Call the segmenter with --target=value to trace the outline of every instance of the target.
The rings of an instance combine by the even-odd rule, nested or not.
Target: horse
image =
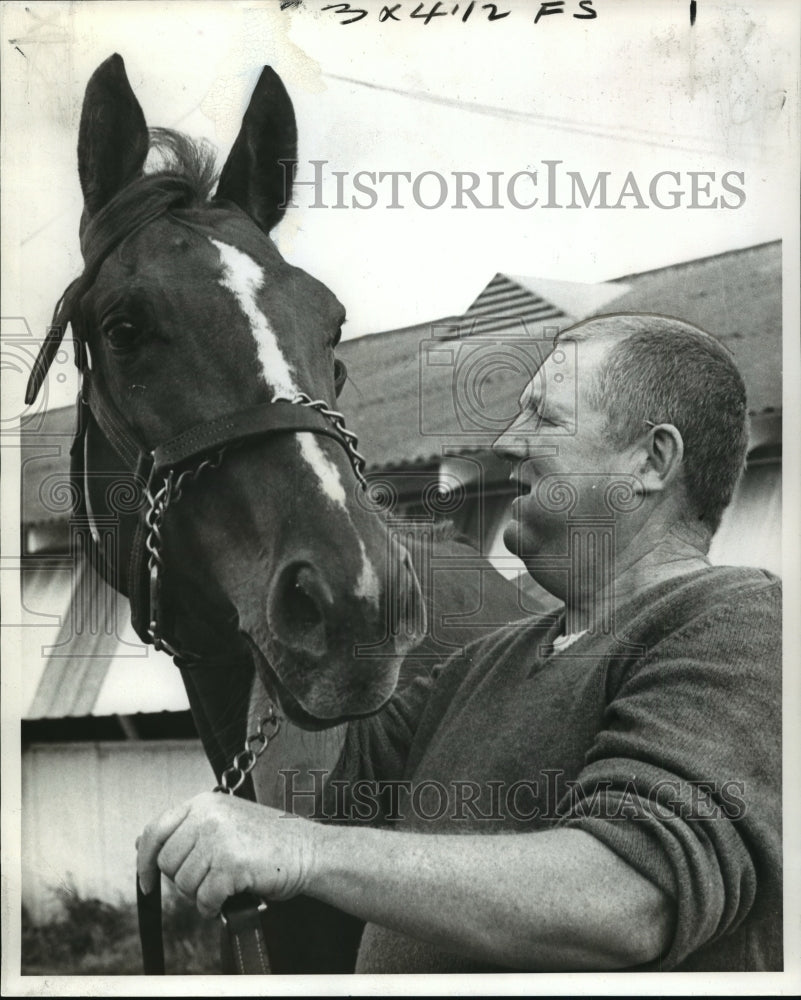
[[[428,624],[482,593],[487,622],[497,625],[520,616],[517,588],[493,572],[490,587],[450,574],[424,590],[411,551],[383,521],[371,495],[356,437],[332,404],[347,375],[335,352],[344,319],[344,308],[324,284],[283,259],[269,236],[291,199],[297,137],[293,105],[277,73],[264,67],[229,155],[218,176],[212,150],[172,131],[148,128],[119,54],[98,66],[87,84],[79,129],[78,170],[84,204],[79,233],[85,268],[63,295],[28,383],[27,402],[33,402],[70,324],[81,381],[71,466],[76,522],[85,525],[86,554],[98,572],[130,600],[132,622],[139,638],[172,655],[182,675],[199,735],[218,781],[227,771],[248,730],[248,714],[266,693],[284,717],[287,731],[330,732],[349,720],[375,712],[389,699],[400,677],[427,668],[440,649]],[[316,965],[297,937],[307,935],[323,906],[302,900],[269,908],[274,971],[347,971],[355,931]],[[321,918],[314,951],[326,951],[333,924]],[[475,625],[450,629],[454,648],[476,636]],[[247,767],[238,780],[238,794],[257,796]],[[145,162],[152,148],[162,157],[156,170],[145,172]],[[465,551],[458,539],[439,540],[449,552]],[[128,487],[125,505],[113,505],[121,482]]]
[[[127,587],[139,636],[177,651],[166,629],[167,618],[205,619],[219,635],[235,630],[248,639],[263,676],[288,715],[302,722],[328,725],[377,710],[393,690],[401,660],[414,640],[423,597],[406,551],[389,552],[377,518],[353,497],[362,462],[352,435],[326,403],[334,397],[334,351],[344,319],[344,308],[322,283],[283,260],[268,235],[289,201],[291,182],[283,167],[296,159],[296,130],[291,101],[276,74],[264,69],[212,199],[207,199],[213,171],[209,158],[181,151],[178,138],[160,137],[192,170],[142,174],[149,147],[148,128],[117,54],[96,69],[87,86],[79,129],[78,170],[85,203],[80,232],[86,270],[63,297],[45,346],[44,362],[33,370],[31,396],[67,319],[73,327],[82,379],[84,456],[115,450],[122,468],[145,483],[147,535],[134,538]],[[380,658],[352,657],[353,642],[367,647],[383,639],[389,621],[394,645]],[[161,622],[154,615],[169,580],[170,599]]]

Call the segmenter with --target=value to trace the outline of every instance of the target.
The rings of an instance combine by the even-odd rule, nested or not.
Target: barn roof
[[[343,342],[339,350],[348,367],[350,378],[339,401],[373,469],[433,461],[446,450],[484,450],[507,417],[511,417],[529,371],[523,355],[528,354],[533,364],[557,331],[591,315],[618,312],[659,312],[681,317],[715,334],[730,347],[745,378],[751,414],[760,414],[781,409],[781,242],[774,242],[620,278],[616,281],[594,285],[495,275],[465,314]],[[484,433],[470,431],[470,405],[479,388],[489,425]],[[482,336],[487,344],[483,370],[480,354]],[[494,368],[488,356],[494,348],[499,361]]]
[[[624,277],[597,285],[495,274],[465,313],[343,342],[337,350],[347,365],[350,377],[338,402],[372,469],[433,462],[446,451],[485,450],[508,419],[514,415],[519,393],[558,331],[585,317],[604,312],[642,311],[675,314],[714,333],[730,347],[745,377],[751,413],[768,414],[781,410],[781,245],[778,241]],[[25,523],[34,525],[64,518],[66,513],[46,487],[65,477],[74,420],[73,407],[37,414],[33,434],[23,436],[22,510]]]
[[[611,303],[607,312],[628,311],[658,312],[676,315],[703,328],[725,342],[732,352],[746,382],[750,413],[757,414],[782,409],[781,363],[782,351],[782,244],[777,241],[771,243],[688,262],[620,279],[630,285],[630,290]]]
[[[26,720],[126,715],[141,713],[188,711],[189,704],[179,672],[167,654],[143,645],[134,633],[127,601],[82,563],[76,571],[62,559],[58,566],[52,558],[28,559],[23,566],[21,587],[26,629],[21,630],[22,652],[26,668],[21,690],[22,715]]]
[[[464,314],[341,343],[340,351],[351,377],[338,401],[373,468],[432,462],[449,450],[484,449],[494,437],[496,428],[470,424],[478,411],[488,421],[502,422],[514,413],[520,389],[558,330],[599,312],[638,311],[674,313],[711,331],[728,343],[746,379],[751,412],[759,415],[771,441],[780,436],[781,378],[781,243],[771,243],[592,285],[499,274],[492,278]],[[60,615],[61,627],[52,630],[57,654],[43,659],[41,645],[26,660],[32,668],[23,714],[28,720],[186,709],[186,698],[178,674],[165,655],[142,647],[133,636],[123,600],[113,593],[98,596],[99,607],[117,599],[117,627],[111,633],[71,628],[69,607],[72,588],[83,581],[56,580],[44,557],[29,560],[23,575],[24,604],[33,616],[31,624],[41,623],[43,610]],[[67,474],[74,421],[74,407],[35,413],[22,426],[22,513],[27,532],[45,532],[55,524],[66,531],[67,495],[62,486]],[[140,683],[130,685],[131,669]],[[49,593],[58,585],[57,600]]]

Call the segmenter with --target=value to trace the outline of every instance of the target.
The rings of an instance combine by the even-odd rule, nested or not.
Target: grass
[[[62,912],[47,923],[35,925],[24,907],[22,915],[21,969],[22,975],[142,975],[142,963],[135,904],[113,905],[95,898],[83,898],[73,890],[62,889],[57,892]],[[220,922],[203,920],[189,903],[176,894],[164,895],[163,926],[166,971],[170,974],[219,974]]]

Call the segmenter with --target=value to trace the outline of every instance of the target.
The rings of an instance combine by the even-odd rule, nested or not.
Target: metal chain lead
[[[226,447],[222,447],[214,456],[202,460],[196,468],[190,468],[182,472],[176,481],[172,492],[171,501],[176,502],[181,499],[184,485],[195,481],[204,470],[209,469],[215,469],[219,467],[226,451]]]
[[[185,470],[175,479],[174,470],[170,469],[165,475],[161,486],[153,494],[149,483],[146,489],[147,510],[144,518],[148,529],[145,544],[148,554],[148,569],[150,577],[150,599],[149,603],[151,616],[148,626],[148,634],[155,649],[166,652],[187,662],[198,662],[203,658],[188,650],[179,649],[160,634],[158,623],[158,613],[160,605],[160,591],[164,562],[161,550],[163,541],[161,527],[168,508],[182,498],[184,485],[196,480],[203,470],[217,468],[221,462],[226,449],[222,448],[213,456],[202,460],[197,467]]]
[[[258,759],[264,753],[268,746],[277,736],[281,726],[281,718],[277,713],[274,706],[270,704],[268,714],[260,719],[258,731],[247,736],[243,750],[236,754],[231,765],[223,771],[219,783],[213,791],[233,795],[239,789],[255,766]],[[271,731],[265,731],[269,725]]]
[[[282,719],[277,713],[274,705],[270,701],[267,715],[260,718],[258,731],[247,736],[243,750],[236,754],[231,765],[222,772],[220,782],[213,791],[233,796],[242,785],[255,766],[259,758],[279,733]],[[249,893],[241,893],[228,899],[229,904],[237,900],[237,908],[241,909],[243,902],[248,908],[253,907],[260,913],[267,909],[267,902]],[[220,913],[220,919],[225,927],[229,921],[225,904]],[[270,731],[265,731],[269,725]]]
[[[148,634],[155,648],[175,655],[172,649],[159,634],[157,617],[160,600],[161,575],[163,568],[163,558],[161,554],[162,540],[161,526],[170,501],[173,482],[172,470],[165,476],[160,488],[153,493],[149,482],[146,490],[147,510],[145,516],[145,522],[148,530],[145,543],[148,554],[150,620],[148,626]]]
[[[295,405],[301,405],[318,411],[331,422],[341,435],[355,475],[362,489],[367,489],[367,484],[364,474],[366,463],[364,456],[357,450],[358,442],[357,436],[346,427],[344,415],[337,411],[330,409],[324,400],[314,400],[304,392],[298,392],[294,397],[277,395],[273,398],[273,402],[285,401]]]

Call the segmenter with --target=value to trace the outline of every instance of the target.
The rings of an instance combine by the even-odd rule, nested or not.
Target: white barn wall
[[[73,888],[83,897],[96,897],[112,903],[135,902],[135,840],[145,824],[167,806],[214,787],[214,776],[198,741],[173,741],[30,744],[22,755],[22,802],[21,839],[22,901],[36,923],[59,911],[56,888]]]

